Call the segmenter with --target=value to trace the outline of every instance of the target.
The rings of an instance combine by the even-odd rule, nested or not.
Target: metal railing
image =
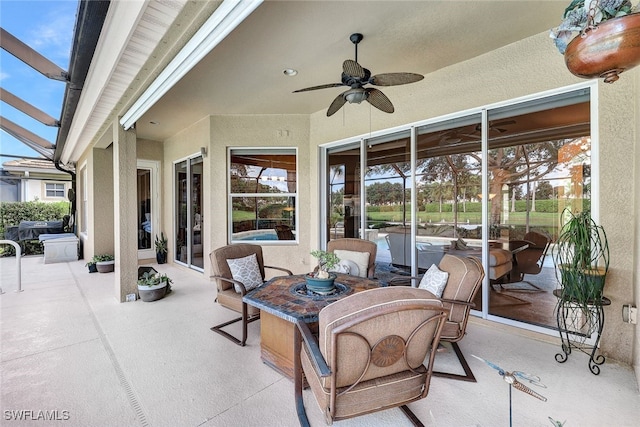
[[[15,247],[16,253],[17,277],[17,288],[14,292],[22,292],[21,285],[21,248],[19,244],[14,241],[10,240],[0,240],[0,244],[9,244]],[[4,292],[0,286],[0,294],[3,294]]]

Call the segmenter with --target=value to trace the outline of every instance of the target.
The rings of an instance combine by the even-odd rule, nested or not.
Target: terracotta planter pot
[[[640,13],[628,15],[608,20],[598,25],[597,29],[587,32],[585,37],[577,36],[568,45],[564,55],[566,66],[572,74],[584,78],[604,78],[605,83],[612,83],[618,80],[619,74],[640,64]]]

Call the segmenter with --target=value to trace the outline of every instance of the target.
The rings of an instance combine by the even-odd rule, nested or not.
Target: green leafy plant
[[[321,250],[314,250],[309,253],[318,260],[318,267],[316,272],[314,276],[318,278],[328,278],[329,276],[328,271],[337,265],[340,261],[339,257],[334,253]]]
[[[138,286],[144,286],[149,287],[159,285],[164,282],[166,282],[167,290],[168,294],[171,290],[171,285],[173,282],[166,274],[162,274],[150,272],[146,271],[148,272],[144,272],[141,278],[139,278],[137,282]]]
[[[550,35],[560,53],[564,54],[568,44],[579,33],[584,35],[586,31],[595,29],[599,23],[618,17],[634,13],[639,12],[640,4],[634,7],[630,0],[573,0],[565,10],[561,24],[557,27],[551,30]]]
[[[166,237],[162,231],[160,236],[159,238],[157,234],[155,237],[155,247],[156,253],[163,254],[167,254],[168,250],[168,241]]]
[[[588,305],[601,298],[605,280],[609,265],[609,250],[607,238],[604,228],[596,224],[588,210],[575,214],[567,208],[563,211],[562,216],[568,218],[561,230],[556,243],[556,249],[553,258],[556,269],[556,276],[562,287],[563,298],[570,299],[574,301],[586,310]]]
[[[109,254],[101,254],[99,255],[94,255],[93,259],[92,257],[92,262],[96,263],[99,262],[114,261],[115,259],[113,255]]]

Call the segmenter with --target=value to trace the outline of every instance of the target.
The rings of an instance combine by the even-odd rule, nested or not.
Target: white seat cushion
[[[367,277],[370,253],[366,252],[359,252],[355,251],[343,250],[336,249],[334,252],[340,260],[351,261],[357,265],[358,271],[356,275],[353,271],[349,274],[361,277]]]

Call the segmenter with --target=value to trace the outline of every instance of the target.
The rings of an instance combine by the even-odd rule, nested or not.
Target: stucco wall
[[[256,116],[217,116],[211,118],[211,141],[209,157],[216,162],[211,171],[211,189],[210,216],[215,219],[216,227],[211,236],[211,249],[227,245],[227,193],[226,195],[228,168],[226,163],[227,155],[227,147],[298,147],[298,192],[299,244],[282,245],[276,246],[263,245],[263,253],[266,265],[282,266],[298,273],[310,271],[309,247],[310,235],[317,233],[317,224],[308,223],[311,207],[311,199],[317,192],[309,187],[310,179],[309,121],[308,116],[294,115],[260,115]],[[289,132],[277,132],[285,130]]]
[[[164,146],[162,142],[142,139],[138,139],[136,148],[137,150],[137,159],[151,160],[156,161],[162,161],[164,154]]]
[[[311,147],[321,144],[451,113],[584,82],[570,74],[564,65],[563,57],[559,55],[545,32],[522,41],[427,75],[423,81],[410,85],[384,89],[396,108],[395,114],[386,114],[366,105],[345,105],[344,109],[328,119],[323,111],[310,116]],[[620,314],[622,304],[631,302],[638,293],[638,280],[633,281],[633,272],[637,270],[639,238],[634,212],[634,195],[639,191],[635,172],[638,162],[633,155],[640,143],[638,139],[638,69],[625,73],[613,86],[598,82],[600,133],[600,219],[609,236],[611,255],[611,276],[607,278],[606,293],[614,302],[606,310],[606,325],[601,343],[603,352],[606,356],[631,364],[634,338],[638,340],[635,326],[622,323]],[[318,152],[313,148],[310,153],[311,186],[314,196],[318,187]],[[310,226],[318,223],[319,204],[316,196],[311,197]],[[327,106],[331,99],[327,95]]]
[[[89,239],[93,242],[93,253],[85,253],[85,258],[104,253],[114,254],[114,195],[113,162],[113,149],[110,147],[106,149],[93,148],[91,156],[91,167],[89,170],[90,179],[89,177],[90,194],[89,203],[91,204],[89,216],[89,222],[87,230],[89,235]]]

